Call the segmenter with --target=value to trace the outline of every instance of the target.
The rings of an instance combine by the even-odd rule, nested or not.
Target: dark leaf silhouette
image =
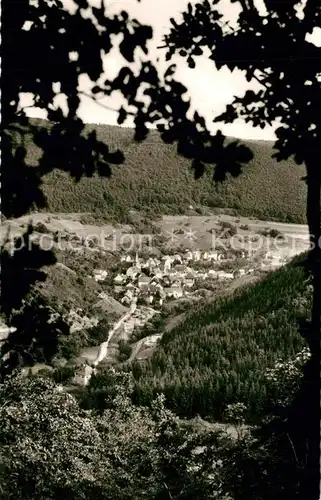
[[[121,92],[131,110],[125,104],[119,109],[118,123],[122,124],[130,113],[135,115],[135,140],[141,142],[148,136],[148,124],[156,124],[163,118],[167,123],[162,132],[163,140],[177,144],[178,153],[187,156],[196,166],[213,160],[215,143],[205,128],[205,121],[198,115],[195,122],[186,118],[190,103],[183,97],[187,90],[182,84],[174,80],[175,66],[169,66],[165,76],[165,84],[159,77],[157,70],[150,61],[140,61],[138,75],[124,64],[114,79],[108,79],[104,73],[103,57],[116,47],[128,62],[132,62],[142,52],[147,53],[147,42],[152,36],[152,28],[131,18],[125,10],[117,15],[108,16],[103,6],[91,7],[86,0],[77,0],[75,12],[68,11],[59,1],[48,3],[42,0],[37,7],[24,0],[16,7],[16,3],[5,0],[3,4],[2,63],[3,95],[2,115],[3,123],[3,184],[2,213],[8,218],[21,216],[37,208],[46,208],[46,200],[42,191],[42,178],[57,168],[68,174],[78,183],[82,178],[97,175],[108,177],[112,174],[114,167],[121,165],[124,159],[124,152],[113,150],[99,140],[95,132],[87,132],[82,121],[77,115],[82,93],[78,86],[79,75],[87,75],[92,82],[90,95],[93,100],[116,91]],[[30,293],[35,282],[46,278],[40,268],[56,261],[50,252],[44,253],[33,243],[28,251],[23,248],[12,255],[4,248],[3,263],[3,311],[9,322],[13,320],[12,313],[23,306],[23,297]],[[22,92],[34,95],[34,104],[47,113],[48,122],[30,121],[23,110],[19,108],[19,96]],[[39,158],[27,158],[27,144],[31,141],[39,148]],[[66,109],[59,109],[54,101],[58,93],[66,97]],[[31,229],[24,237],[24,244],[28,245],[32,235]],[[142,101],[140,88],[144,88],[143,95],[150,99],[149,105]],[[89,9],[92,16],[85,18],[82,9]],[[196,47],[196,54],[201,52]]]
[[[239,117],[257,127],[263,128],[277,122],[275,149],[275,159],[280,161],[293,156],[296,162],[305,164],[307,173],[306,180],[308,190],[307,203],[307,220],[313,245],[310,254],[310,263],[314,288],[311,323],[305,335],[312,353],[312,358],[308,365],[302,389],[292,410],[288,425],[288,431],[300,453],[305,454],[306,464],[300,476],[300,498],[318,496],[318,471],[316,465],[319,454],[316,422],[298,410],[309,406],[311,416],[315,410],[318,392],[317,385],[317,366],[319,362],[321,323],[321,245],[315,245],[315,241],[321,241],[320,203],[321,177],[320,133],[321,127],[319,105],[321,97],[320,76],[321,48],[308,41],[306,35],[312,32],[313,28],[321,25],[321,6],[312,0],[302,3],[302,15],[298,16],[295,8],[297,1],[265,0],[266,13],[262,16],[253,0],[240,0],[241,12],[237,27],[223,26],[220,21],[218,2],[202,2],[195,5],[184,14],[184,22],[173,24],[171,31],[165,38],[167,53],[171,57],[175,52],[186,56],[189,65],[194,39],[200,49],[207,48],[211,51],[210,57],[218,69],[225,66],[231,70],[238,69],[244,71],[248,82],[255,78],[261,85],[259,92],[247,91],[243,97],[237,97],[215,121],[230,123]],[[214,174],[214,180],[223,180],[227,173],[238,176],[243,166],[236,161],[230,162],[238,148],[236,144],[231,144],[226,147],[224,158],[219,155]],[[245,161],[248,153],[239,149],[240,158]],[[196,37],[186,37],[187,32]],[[305,431],[298,432],[299,428]]]
[[[2,275],[1,284],[2,298],[1,302],[2,312],[10,319],[14,310],[18,310],[21,306],[24,298],[30,291],[33,285],[38,281],[44,281],[46,277],[45,273],[41,271],[41,267],[50,265],[56,263],[56,257],[52,251],[44,250],[33,240],[33,228],[30,224],[26,231],[20,237],[16,237],[12,240],[9,233],[1,248],[2,260]]]
[[[192,168],[194,171],[194,173],[195,179],[199,179],[204,174],[205,170],[205,165],[199,161],[197,160],[193,160],[192,164]]]
[[[92,98],[99,94],[107,96],[118,90],[129,104],[121,107],[119,123],[123,123],[130,107],[135,109],[136,141],[142,141],[148,136],[148,127],[164,119],[165,125],[160,128],[164,142],[176,144],[178,154],[189,158],[197,177],[203,173],[207,163],[214,164],[213,180],[222,182],[227,175],[238,176],[252,154],[238,142],[225,142],[222,134],[212,135],[206,128],[205,121],[196,114],[193,120],[187,118],[190,105],[184,86],[173,78],[174,68],[168,70],[165,86],[152,63],[141,62],[136,75],[129,67],[123,67],[112,81],[104,73],[103,58],[116,44],[126,61],[132,62],[143,53],[147,54],[147,42],[152,36],[151,27],[142,25],[123,11],[120,15],[108,16],[103,8],[91,7],[86,0],[77,0],[75,12],[69,13],[59,1],[48,2],[39,0],[38,7],[26,0],[15,2],[4,0],[2,4],[2,48],[3,194],[3,212],[6,217],[16,217],[46,204],[41,188],[41,177],[57,168],[67,173],[77,182],[84,176],[110,176],[115,165],[121,165],[123,152],[112,151],[92,133],[86,135],[83,123],[78,117],[81,93],[78,88],[79,75],[87,75],[93,83]],[[320,215],[321,158],[320,151],[320,68],[321,48],[308,42],[306,35],[321,24],[321,4],[313,0],[306,0],[301,17],[296,14],[295,0],[264,0],[265,16],[258,12],[254,0],[240,0],[241,11],[236,28],[223,23],[219,0],[206,1],[188,5],[182,21],[171,20],[172,28],[165,38],[166,60],[170,61],[176,53],[185,58],[190,69],[196,67],[194,58],[209,50],[211,59],[218,69],[243,70],[248,81],[255,78],[263,88],[258,92],[247,92],[243,98],[236,97],[217,121],[232,122],[239,117],[260,128],[278,121],[276,148],[276,160],[294,157],[298,163],[305,163],[307,172],[307,219],[311,236],[316,242],[321,238]],[[2,271],[3,311],[9,323],[18,329],[4,349],[11,356],[5,361],[4,372],[33,360],[50,360],[57,346],[57,335],[69,333],[63,322],[50,326],[51,311],[48,305],[34,300],[23,302],[36,281],[46,279],[41,267],[55,262],[54,256],[33,244],[28,248],[32,233],[30,227],[25,234],[21,251],[17,240],[14,254],[3,248]],[[315,421],[308,418],[313,413],[319,372],[321,289],[321,248],[316,244],[310,258],[314,289],[312,317],[306,336],[313,355],[307,367],[302,391],[292,409],[285,427],[301,457],[306,458],[306,465],[300,473],[298,498],[318,498],[319,469],[314,460],[319,440],[319,427],[315,438]],[[35,105],[48,113],[49,122],[43,127],[30,123],[19,106],[20,93],[33,94]],[[26,159],[26,140],[29,135],[42,152],[40,158],[32,164]],[[294,498],[274,483],[274,491],[262,492],[261,498]],[[57,109],[54,102],[57,93],[65,96],[67,105],[64,111]],[[256,488],[261,478],[256,478],[255,488],[240,498],[258,498]],[[149,98],[149,105],[142,101],[139,91],[142,87]],[[88,8],[92,15],[85,19],[82,10]]]

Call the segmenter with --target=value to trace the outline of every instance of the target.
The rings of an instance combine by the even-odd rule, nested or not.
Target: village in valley
[[[197,217],[193,218],[162,217],[160,232],[146,233],[140,228],[85,225],[73,216],[48,216],[37,214],[35,237],[43,242],[46,238],[57,248],[60,261],[51,269],[47,282],[53,295],[58,298],[52,308],[53,319],[61,316],[69,326],[71,336],[79,342],[78,354],[73,355],[68,362],[76,367],[73,383],[86,385],[100,363],[110,365],[142,361],[151,356],[164,333],[175,327],[193,305],[229,293],[242,286],[257,280],[265,273],[281,267],[307,244],[307,232],[293,233],[297,228],[290,225],[276,225],[248,220],[234,220],[228,216]],[[70,296],[60,297],[60,280],[69,282]],[[104,244],[92,245],[86,239],[99,234],[105,235]],[[97,340],[86,346],[86,340],[95,331],[100,332]],[[13,227],[16,235],[23,229],[25,221],[21,220]],[[212,245],[215,232],[223,235],[218,246]],[[1,336],[5,339],[9,333],[8,327],[3,325]],[[64,367],[68,360],[63,357],[57,362]],[[128,240],[133,244],[130,249],[121,243]],[[70,303],[61,310],[62,300]],[[146,235],[152,244],[146,245]],[[80,290],[91,291],[88,296]],[[32,370],[44,368],[41,364]],[[194,241],[197,227],[198,240]],[[116,237],[111,242],[110,233]],[[78,244],[72,244],[75,237]],[[61,237],[55,238],[58,233]]]
[[[214,251],[187,250],[183,253],[176,253],[172,255],[165,254],[161,258],[151,257],[144,259],[139,256],[138,252],[134,255],[127,254],[119,257],[124,271],[116,274],[113,279],[113,289],[114,295],[122,304],[129,306],[134,300],[139,304],[151,305],[161,307],[167,301],[184,297],[189,297],[196,294],[198,288],[205,288],[209,280],[228,281],[252,274],[257,270],[264,269],[266,259],[272,267],[277,267],[283,264],[280,256],[275,258],[267,253],[262,260],[261,264],[255,267],[251,266],[250,255],[248,251],[242,251],[239,255],[239,261],[244,262],[244,267],[235,266],[235,257],[230,257],[221,252]],[[101,283],[108,278],[107,270],[95,269],[93,275],[94,280]],[[225,264],[225,270],[219,269]]]

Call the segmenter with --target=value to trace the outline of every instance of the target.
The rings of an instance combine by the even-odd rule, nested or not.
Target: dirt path
[[[123,315],[114,326],[108,333],[108,336],[106,341],[100,344],[98,351],[98,353],[96,358],[92,363],[95,368],[102,360],[106,358],[107,354],[108,346],[113,336],[116,332],[126,320],[128,320],[131,315],[136,311],[136,302],[133,302],[130,307],[130,310]]]
[[[146,338],[142,338],[144,339],[140,339],[136,344],[129,358],[124,364],[130,364],[136,358],[138,354],[141,349],[141,348],[146,340]]]

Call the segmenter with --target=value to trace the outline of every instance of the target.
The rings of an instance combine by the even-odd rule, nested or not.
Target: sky
[[[217,71],[213,62],[206,55],[196,58],[196,69],[190,69],[184,60],[178,56],[167,64],[165,60],[165,50],[157,48],[161,43],[163,35],[169,30],[171,17],[179,19],[181,13],[186,9],[188,2],[196,4],[196,0],[140,0],[117,0],[105,2],[108,6],[108,13],[114,14],[124,10],[139,21],[153,27],[153,37],[148,46],[148,57],[153,61],[160,72],[164,71],[169,64],[176,63],[178,67],[174,77],[183,83],[187,89],[187,94],[191,101],[191,112],[196,110],[204,117],[209,128],[214,132],[219,128],[225,135],[247,139],[275,140],[274,127],[267,126],[264,130],[255,128],[239,119],[232,124],[213,124],[213,118],[224,111],[226,105],[231,102],[234,96],[242,96],[247,89],[257,90],[259,86],[256,80],[247,83],[244,73],[236,70],[231,72],[225,68]],[[114,93],[111,97],[100,99],[99,104],[87,97],[81,97],[79,115],[85,123],[104,123],[116,125],[118,115],[117,110],[123,102],[120,94]],[[131,65],[126,62],[117,49],[113,49],[109,55],[104,59],[105,78],[113,78],[124,64],[131,66],[135,69],[137,62]],[[232,3],[228,0],[221,0],[219,4],[221,12],[229,22],[233,24],[237,18],[240,10],[239,3]],[[89,94],[93,83],[85,76],[79,79],[79,89]],[[43,111],[35,108],[28,108],[28,116],[41,117],[46,117]],[[32,104],[32,95],[24,95],[21,102],[23,106]],[[55,104],[64,108],[64,96],[57,96]],[[63,0],[66,8],[72,10],[74,6],[73,0]],[[143,53],[136,52],[137,61],[144,58]],[[92,5],[99,6],[101,0],[91,0]],[[123,126],[133,126],[132,120],[128,119]],[[262,0],[255,0],[258,7],[262,7]],[[321,43],[321,35],[316,36]]]

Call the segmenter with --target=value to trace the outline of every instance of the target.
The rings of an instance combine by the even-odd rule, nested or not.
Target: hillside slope
[[[136,393],[138,401],[147,403],[159,391],[164,391],[169,406],[182,415],[191,416],[196,414],[221,419],[228,404],[242,402],[247,405],[251,415],[257,415],[269,401],[268,388],[265,378],[265,369],[273,367],[279,358],[286,360],[294,356],[305,344],[298,331],[298,318],[307,318],[311,300],[311,295],[301,262],[303,257],[298,257],[292,262],[279,270],[269,274],[263,281],[236,292],[232,297],[221,298],[212,303],[194,308],[177,327],[164,334],[159,346],[151,359],[142,364],[136,363],[132,367],[136,382]]]
[[[168,145],[163,143],[157,131],[150,131],[149,135],[143,143],[136,143],[133,139],[133,130],[119,127],[104,125],[86,125],[86,131],[96,130],[98,138],[113,148],[120,148],[125,156],[124,164],[113,168],[112,178],[85,178],[76,184],[67,174],[56,170],[45,177],[43,187],[48,203],[48,212],[90,212],[102,218],[110,218],[123,219],[129,209],[148,210],[152,214],[175,214],[184,213],[190,204],[234,209],[241,215],[265,219],[272,219],[288,222],[305,223],[305,208],[306,186],[300,179],[304,173],[304,168],[298,166],[291,160],[279,163],[272,159],[273,143],[266,141],[244,141],[254,154],[254,159],[244,167],[242,175],[237,179],[230,178],[222,185],[213,185],[212,178],[213,169],[209,166],[205,175],[199,180],[195,180],[188,160],[177,155],[175,145]],[[34,165],[37,161],[40,152],[35,145],[29,141],[27,159]],[[59,154],[64,154],[57,151],[55,161],[59,167]],[[44,127],[44,122],[37,121]]]

